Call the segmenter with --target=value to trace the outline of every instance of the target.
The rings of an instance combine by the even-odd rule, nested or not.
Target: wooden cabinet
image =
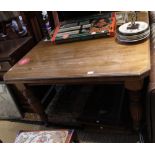
[[[20,109],[18,109],[17,104],[13,95],[9,90],[11,90],[12,87],[6,86],[3,80],[3,76],[14,64],[30,50],[34,45],[32,37],[29,36],[29,37],[20,38],[11,40],[1,41],[0,44],[0,118],[4,118],[11,119],[18,118],[18,119],[22,117],[21,104],[23,100],[20,100],[18,104]],[[14,87],[16,87],[15,85],[14,83]]]

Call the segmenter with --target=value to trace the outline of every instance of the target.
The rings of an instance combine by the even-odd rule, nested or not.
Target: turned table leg
[[[129,108],[132,120],[133,128],[133,129],[137,131],[139,130],[142,117],[142,109],[141,96],[141,92],[143,85],[143,81],[141,80],[137,81],[129,81],[125,82],[125,88],[127,89],[129,98]]]

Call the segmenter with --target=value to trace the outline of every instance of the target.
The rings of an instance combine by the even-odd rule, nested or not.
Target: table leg
[[[27,99],[28,103],[33,109],[40,117],[43,122],[44,120],[44,122],[46,126],[48,122],[48,118],[44,111],[44,110],[43,106],[42,106],[40,101],[34,96],[30,89],[27,88],[23,90],[23,94]]]
[[[143,81],[141,80],[137,81],[129,81],[125,82],[125,88],[127,89],[129,98],[129,108],[132,120],[133,125],[133,129],[137,131],[139,130],[142,117],[142,111],[141,96],[141,92],[143,85]]]
[[[45,124],[46,126],[48,123],[48,118],[44,111],[44,110],[43,106],[42,106],[40,101],[34,96],[30,89],[26,87],[26,86],[22,84],[19,84],[15,86],[19,88],[17,89],[20,89],[20,92],[21,90],[24,97],[27,101],[28,104],[30,105],[33,110],[33,111],[39,115],[41,119]]]

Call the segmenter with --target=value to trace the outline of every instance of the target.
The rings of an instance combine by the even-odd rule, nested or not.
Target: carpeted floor
[[[101,133],[102,132],[98,133],[91,131],[77,131],[78,137],[80,141],[80,142],[85,143],[136,143],[140,140],[139,139],[138,135],[130,133],[118,133],[120,134],[112,133],[103,133],[105,132]]]
[[[138,135],[131,133],[127,133],[129,132],[124,133],[108,132],[100,132],[90,131],[79,129],[77,131],[77,135],[80,142],[83,143],[136,143],[138,140]],[[18,132],[18,131],[23,130],[49,130],[53,128],[54,127],[48,127],[48,128],[44,126],[21,123],[6,121],[0,121],[0,139],[5,143],[13,143]]]

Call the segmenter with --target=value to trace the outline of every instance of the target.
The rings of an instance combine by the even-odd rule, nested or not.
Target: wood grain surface
[[[150,52],[149,39],[145,41],[139,43],[133,44],[124,44],[118,43],[114,37],[110,38],[104,38],[86,41],[77,42],[58,45],[54,45],[50,42],[44,42],[42,41],[35,46],[20,62],[26,62],[24,63],[18,63],[13,67],[5,74],[4,79],[7,82],[23,82],[28,83],[32,81],[35,83],[42,80],[48,80],[53,83],[63,79],[73,79],[78,80],[98,78],[102,79],[104,81],[105,78],[113,78],[140,77],[148,74],[150,69]],[[139,13],[140,19],[145,21],[149,19],[148,18],[147,13]]]

